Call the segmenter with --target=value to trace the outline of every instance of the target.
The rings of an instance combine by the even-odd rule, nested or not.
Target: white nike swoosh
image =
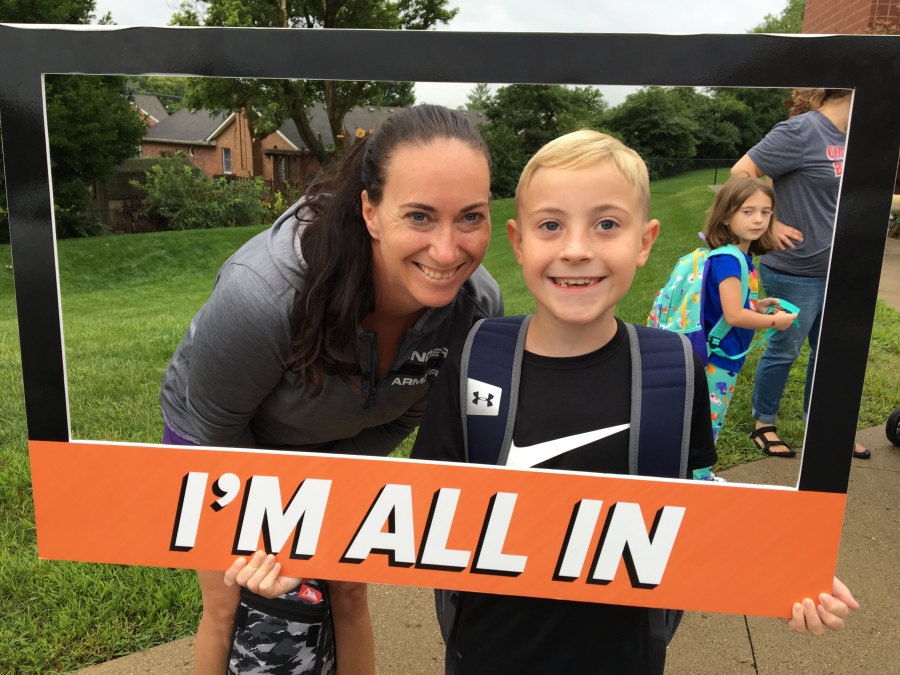
[[[631,428],[629,423],[616,426],[592,431],[561,438],[525,447],[517,447],[513,441],[511,445],[506,463],[506,466],[518,468],[528,468],[533,467],[550,459],[593,442]]]

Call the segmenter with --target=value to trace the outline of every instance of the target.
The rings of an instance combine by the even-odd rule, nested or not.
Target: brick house
[[[165,108],[156,96],[152,95],[139,95],[137,94],[133,96],[134,106],[137,110],[139,114],[149,126],[153,126],[166,119],[169,115]]]
[[[276,188],[282,185],[305,185],[309,178],[321,169],[319,162],[303,141],[293,120],[287,120],[278,131],[259,142],[260,157],[255,171],[249,124],[244,116],[238,113],[212,115],[206,111],[182,109],[149,127],[142,142],[142,157],[170,156],[179,151],[208,176],[230,175],[243,177],[260,176],[267,181],[272,181]],[[397,108],[356,107],[347,113],[344,123],[349,132],[360,138],[372,132],[394,112]],[[311,110],[310,126],[326,147],[333,146],[334,142],[323,104],[315,104]],[[488,121],[482,111],[460,111],[477,124]]]
[[[861,34],[874,27],[879,23],[896,25],[900,16],[897,0],[806,0],[802,32],[808,34]]]

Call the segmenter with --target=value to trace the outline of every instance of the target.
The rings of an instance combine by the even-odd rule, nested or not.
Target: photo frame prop
[[[519,34],[388,31],[0,26],[0,109],[39,552],[41,558],[224,569],[236,553],[264,545],[280,552],[287,573],[327,578],[736,613],[787,616],[793,602],[831,589],[847,487],[900,139],[894,115],[900,95],[900,42],[890,37],[843,36]],[[799,481],[795,489],[426,463],[399,460],[212,448],[182,448],[71,440],[42,78],[48,73],[137,74],[373,80],[709,86],[854,88],[854,98],[819,345],[815,382]],[[793,561],[775,574],[767,563],[775,558]]]

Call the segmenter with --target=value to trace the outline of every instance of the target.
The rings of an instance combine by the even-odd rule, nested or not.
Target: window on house
[[[231,152],[229,148],[223,148],[223,173],[228,174],[232,174]]]

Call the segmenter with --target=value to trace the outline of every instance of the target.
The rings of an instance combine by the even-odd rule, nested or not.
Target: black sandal
[[[786,442],[779,440],[769,441],[764,438],[762,434],[769,433],[777,433],[776,426],[766,426],[756,429],[749,434],[754,443],[765,455],[773,457],[791,458],[796,456],[796,452],[788,446]],[[783,446],[789,449],[785,452],[774,452],[769,449],[774,446]],[[757,442],[757,438],[761,438],[762,445]]]

